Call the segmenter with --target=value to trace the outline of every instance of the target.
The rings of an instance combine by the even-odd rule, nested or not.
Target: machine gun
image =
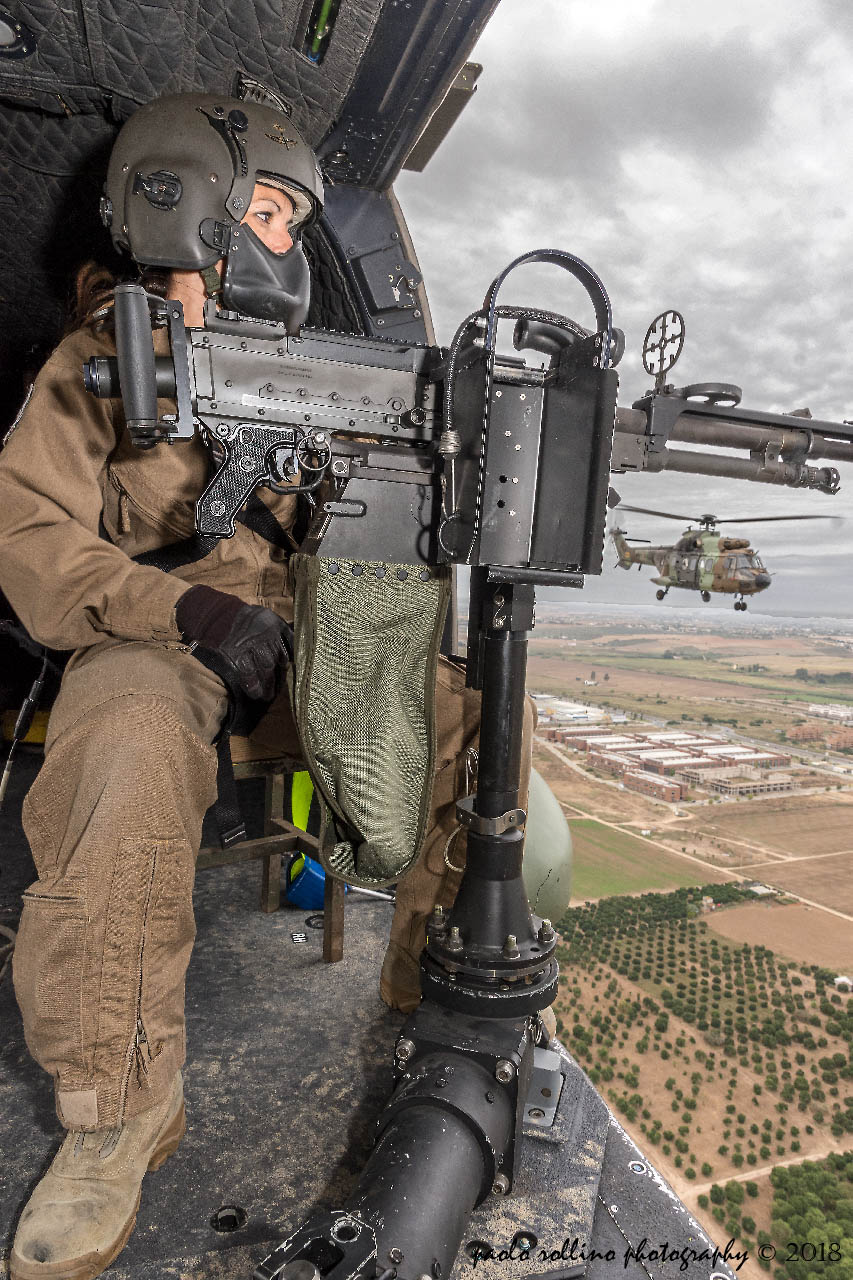
[[[600,572],[606,490],[617,382],[613,369],[625,344],[620,333],[611,329],[609,301],[594,271],[568,253],[539,251],[518,258],[493,282],[482,309],[465,320],[449,349],[304,329],[294,338],[266,323],[221,313],[208,301],[205,328],[186,330],[180,303],[149,297],[139,285],[118,285],[115,298],[116,358],[92,357],[83,371],[87,388],[100,397],[122,396],[128,432],[141,449],[203,436],[212,450],[216,471],[196,506],[196,530],[204,548],[234,533],[234,518],[259,484],[311,496],[327,481],[306,545],[311,551],[405,561],[500,566],[556,584],[580,585],[582,572]],[[551,312],[497,306],[497,291],[512,268],[532,261],[548,261],[576,275],[596,303],[595,333]],[[521,357],[498,356],[495,347],[498,320],[515,318],[515,346],[548,355],[548,369],[528,368]],[[171,356],[154,357],[151,323],[168,325]],[[175,399],[178,413],[157,420],[157,395]],[[412,484],[417,491],[417,528],[411,528]],[[347,518],[345,532],[332,531],[336,516]]]
[[[467,684],[483,691],[477,792],[457,803],[457,820],[468,832],[467,867],[453,910],[433,912],[422,962],[423,1003],[404,1025],[395,1047],[395,1089],[379,1121],[379,1138],[348,1205],[302,1227],[257,1268],[257,1280],[448,1276],[472,1209],[490,1196],[504,1197],[513,1187],[520,1161],[522,1129],[541,1027],[538,1015],[557,995],[556,931],[530,910],[520,872],[526,814],[519,804],[522,726],[528,632],[534,624],[534,584],[581,585],[583,573],[601,570],[620,343],[604,287],[592,270],[569,253],[542,251],[519,258],[493,282],[481,309],[464,320],[449,350],[305,330],[297,340],[210,309],[207,327],[185,331],[179,304],[154,302],[154,318],[169,325],[172,354],[158,362],[153,353],[149,300],[139,286],[122,286],[116,296],[117,361],[90,359],[85,383],[96,395],[122,395],[128,430],[141,447],[184,441],[199,430],[209,443],[217,469],[196,507],[200,550],[232,532],[235,514],[260,482],[311,495],[328,482],[302,549],[308,548],[337,570],[335,559],[471,565]],[[530,261],[545,261],[569,272],[584,286],[596,313],[593,332],[550,312],[497,305],[498,292],[510,269]],[[529,369],[523,359],[497,355],[499,320],[515,319],[515,345],[547,355],[548,367]],[[175,397],[177,414],[157,420],[157,393]]]
[[[674,471],[819,490],[830,495],[839,491],[839,474],[836,467],[811,465],[814,460],[853,462],[853,424],[813,420],[808,414],[780,414],[740,408],[742,389],[730,383],[698,383],[679,388],[664,381],[684,348],[685,325],[679,311],[662,312],[649,327],[643,345],[643,361],[646,372],[655,376],[655,387],[630,408],[617,408],[612,465],[613,471]],[[744,451],[741,456],[670,448],[671,441]]]

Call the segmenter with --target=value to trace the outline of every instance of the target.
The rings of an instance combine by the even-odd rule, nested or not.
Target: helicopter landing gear
[[[710,592],[704,589],[701,593],[701,597],[704,602],[707,603],[710,601],[711,597]]]
[[[664,589],[658,589],[656,592],[656,598],[658,601],[662,601],[668,593],[668,588]]]
[[[744,599],[734,601],[734,609],[738,611],[746,611],[747,607],[747,603]]]

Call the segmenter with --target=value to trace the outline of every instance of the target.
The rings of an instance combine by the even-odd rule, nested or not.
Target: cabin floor
[[[260,864],[242,864],[198,872],[195,891],[197,938],[187,978],[187,1062],[184,1075],[189,1129],[176,1154],[145,1180],[135,1233],[107,1274],[117,1280],[242,1278],[249,1280],[256,1265],[316,1210],[343,1207],[371,1149],[375,1123],[391,1090],[393,1046],[403,1020],[379,1001],[378,979],[393,905],[347,895],[343,962],[330,965],[322,961],[322,929],[308,912],[288,907],[269,915],[258,910]],[[490,1196],[475,1212],[450,1280],[477,1272],[488,1280],[526,1275],[644,1276],[650,1264],[624,1258],[629,1242],[680,1241],[699,1250],[710,1245],[679,1201],[618,1125],[581,1070],[556,1041],[539,1068],[559,1071],[563,1088],[551,1125],[526,1124],[522,1161],[511,1197]],[[0,985],[0,1275],[6,1275],[15,1226],[23,1204],[62,1140],[50,1081],[28,1056],[8,967]],[[20,823],[20,802],[37,772],[40,756],[23,753],[14,768],[0,822],[0,922],[14,928],[20,913],[20,893],[35,877]],[[246,1224],[232,1232],[215,1231],[210,1218],[226,1204],[245,1210]],[[499,1257],[520,1230],[535,1236],[538,1244],[526,1262]],[[262,788],[243,783],[242,797],[251,828],[262,815]],[[498,1256],[472,1265],[463,1245],[475,1240],[490,1244]],[[697,1261],[690,1274],[731,1276],[727,1267]],[[588,1262],[591,1249],[613,1257]]]

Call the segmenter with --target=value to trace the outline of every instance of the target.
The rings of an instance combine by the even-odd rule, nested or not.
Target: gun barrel
[[[796,487],[816,489],[831,494],[837,492],[839,481],[837,469],[830,467],[815,468],[799,463],[789,463],[779,459],[766,461],[763,456],[743,458],[668,448],[651,456],[655,460],[648,470],[664,470]]]
[[[757,413],[755,423],[744,421],[739,410],[737,420],[695,414],[685,401],[685,410],[670,427],[668,438],[686,443],[696,443],[713,447],[746,449],[752,453],[763,452],[770,448],[786,461],[800,462],[807,458],[822,458],[831,461],[853,462],[853,440],[831,438],[833,423],[813,423],[807,419],[801,419],[802,427],[795,418],[790,425],[763,424],[760,420],[763,415]],[[641,436],[646,430],[647,416],[644,410],[619,407],[616,416],[616,432]],[[847,423],[838,428],[840,434],[848,434]],[[724,474],[714,472],[704,474]]]

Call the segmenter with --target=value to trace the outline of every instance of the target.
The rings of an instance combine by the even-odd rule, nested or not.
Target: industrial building
[[[624,784],[627,789],[661,800],[669,802],[675,802],[682,799],[682,786],[677,782],[666,779],[654,777],[644,772],[626,772],[623,778]]]
[[[790,790],[793,786],[793,780],[790,775],[777,773],[767,774],[755,769],[739,765],[710,771],[699,771],[689,768],[681,771],[679,776],[683,783],[696,783],[704,788],[721,794],[734,796],[759,795]]]
[[[580,726],[547,727],[545,736],[574,750],[587,752],[589,767],[622,777],[626,787],[671,803],[683,798],[683,783],[691,783],[726,795],[758,794],[788,790],[794,785],[790,776],[769,776],[765,771],[779,769],[790,764],[790,755],[734,743],[722,738],[685,731],[664,732],[640,724],[630,731],[613,729],[610,725]]]
[[[825,704],[810,704],[807,711],[810,715],[832,720],[844,724],[853,725],[853,705],[849,704],[827,703]]]

